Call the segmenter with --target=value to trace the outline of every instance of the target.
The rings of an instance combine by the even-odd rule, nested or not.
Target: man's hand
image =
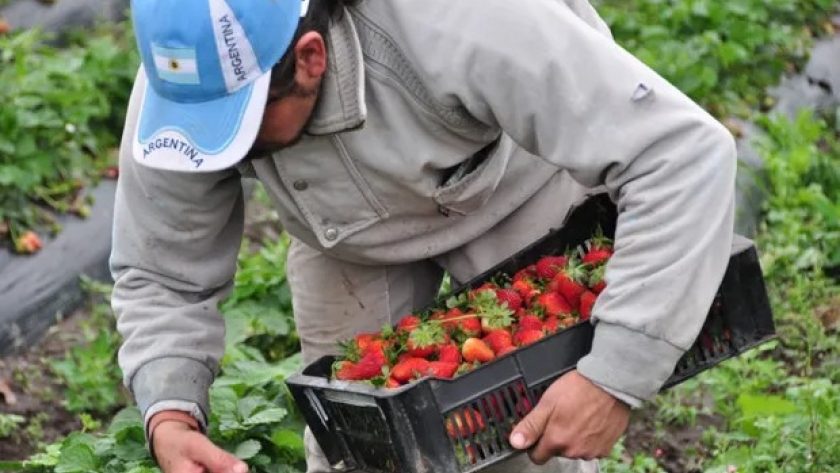
[[[233,455],[217,447],[203,434],[191,428],[188,424],[173,420],[167,420],[162,422],[155,428],[153,438],[154,450],[159,464],[164,473],[248,473],[248,466]]]
[[[573,370],[562,376],[549,387],[535,407],[516,427],[511,434],[510,441],[513,447],[519,449],[530,449],[529,456],[535,464],[542,465],[555,456],[561,456],[566,458],[591,460],[609,455],[612,448],[627,428],[631,408]]]

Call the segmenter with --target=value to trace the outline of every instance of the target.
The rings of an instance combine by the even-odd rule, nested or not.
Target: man
[[[133,3],[132,18],[143,63],[131,96],[120,155],[121,174],[116,200],[112,264],[115,281],[113,304],[124,343],[119,354],[126,381],[145,417],[150,447],[166,473],[244,472],[247,467],[203,436],[208,410],[207,394],[223,350],[223,321],[215,307],[231,290],[243,225],[242,175],[255,176],[264,184],[293,242],[288,257],[288,276],[305,363],[336,349],[336,341],[390,323],[432,299],[445,271],[462,283],[560,225],[570,207],[596,188],[607,189],[620,210],[613,257],[605,273],[608,284],[594,308],[595,338],[591,353],[573,371],[559,379],[511,435],[512,446],[529,452],[488,471],[597,472],[597,459],[607,455],[628,424],[629,409],[653,398],[699,331],[728,261],[732,233],[736,158],[733,139],[724,127],[663,79],[615,44],[606,26],[586,0],[364,0],[351,4],[341,0],[146,0]],[[308,429],[305,438],[309,473],[326,473],[330,469]]]

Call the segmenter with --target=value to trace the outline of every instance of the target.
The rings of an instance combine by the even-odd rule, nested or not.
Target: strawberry
[[[481,323],[480,319],[473,313],[465,313],[460,309],[456,307],[449,310],[444,317],[443,327],[449,332],[460,331],[465,337],[480,336],[482,332]]]
[[[495,353],[497,353],[506,346],[513,346],[513,340],[512,335],[509,331],[501,329],[497,329],[490,332],[482,338],[482,341],[486,343]]]
[[[355,369],[359,379],[370,379],[379,376],[383,374],[383,367],[388,366],[388,361],[384,351],[380,349],[381,350],[372,350],[365,354],[358,362]]]
[[[403,385],[401,383],[392,377],[388,377],[387,381],[386,379],[385,387],[391,389],[397,388]]]
[[[577,310],[579,306],[579,299],[581,294],[586,290],[585,283],[586,273],[582,266],[573,262],[569,262],[551,281],[552,288],[561,294],[573,309]]]
[[[408,382],[418,377],[424,376],[428,371],[430,362],[424,358],[410,357],[394,365],[394,366],[391,370],[391,377],[402,383]]]
[[[519,330],[525,329],[542,330],[544,326],[542,320],[538,316],[530,314],[523,317],[519,319],[518,326]]]
[[[496,396],[490,396],[482,398],[482,404],[484,411],[490,414],[498,420],[502,422],[505,418],[504,412],[500,405],[498,400]],[[504,404],[504,401],[501,403]]]
[[[561,327],[561,322],[560,318],[555,316],[556,317],[549,317],[545,319],[543,323],[543,328],[546,333],[551,334],[557,333]]]
[[[556,275],[558,271],[566,265],[568,258],[564,256],[545,256],[538,260],[535,266],[535,271],[537,276],[544,279],[551,279]]]
[[[605,274],[606,265],[600,265],[591,272],[588,279],[588,285],[591,291],[599,295],[606,287],[606,281],[604,280]]]
[[[416,357],[427,358],[434,354],[440,346],[449,343],[449,336],[444,330],[442,326],[438,324],[427,323],[410,332],[406,345],[406,349],[409,354]]]
[[[531,329],[519,329],[514,335],[514,342],[517,346],[521,347],[529,345],[543,338],[545,334],[543,330]]]
[[[587,290],[581,295],[580,300],[580,306],[579,310],[580,314],[580,320],[588,320],[590,317],[592,308],[598,296],[593,292]]]
[[[511,286],[512,289],[519,293],[520,297],[524,304],[528,304],[532,299],[540,294],[540,290],[532,280],[523,280],[514,281]]]
[[[523,281],[531,282],[536,276],[536,265],[529,265],[515,272],[512,278],[512,282]]]
[[[518,291],[512,288],[501,288],[496,290],[496,297],[501,305],[507,304],[507,308],[515,312],[521,308],[523,303],[522,298]]]
[[[594,236],[591,238],[589,248],[582,258],[581,262],[592,267],[602,266],[613,254],[613,241],[604,235],[602,228],[599,226],[596,230]]]
[[[581,261],[583,263],[594,267],[600,265],[610,259],[613,253],[612,250],[604,248],[597,248],[593,247],[584,254]]]
[[[539,295],[534,304],[535,307],[542,309],[543,314],[547,317],[555,317],[564,314],[571,314],[573,310],[569,303],[566,300],[559,292],[547,292]]]
[[[459,321],[459,329],[465,336],[470,337],[479,337],[482,333],[482,323],[480,319],[474,314],[469,314],[468,317]]]
[[[498,289],[497,285],[491,282],[486,282],[478,287],[469,291],[468,295],[468,299],[471,301],[475,300],[476,297],[480,297],[480,293],[487,291],[494,292]]]
[[[480,412],[475,409],[469,408],[463,411],[456,411],[450,414],[446,423],[448,435],[452,438],[463,438],[472,436],[481,431],[485,428],[484,420]]]
[[[497,353],[496,351],[496,356],[497,358],[505,355],[516,350],[518,346],[512,345],[508,346],[506,346],[501,348]]]
[[[340,380],[355,380],[355,369],[356,363],[348,360],[342,360],[336,362],[333,366],[333,378]]]
[[[442,378],[452,378],[455,374],[460,364],[452,362],[435,361],[431,361],[429,365],[427,372],[429,375]]]
[[[431,344],[425,345],[417,343],[413,339],[409,338],[406,345],[406,353],[411,356],[414,357],[426,358],[434,354],[437,348],[437,344]]]
[[[484,342],[480,338],[471,337],[464,341],[461,349],[462,355],[465,361],[471,363],[475,362],[484,363],[491,361],[495,356],[493,350]]]
[[[372,351],[365,355],[357,362],[346,360],[339,361],[334,366],[334,378],[342,380],[367,380],[383,375],[383,367],[387,365],[387,359],[383,351]]]
[[[454,344],[449,343],[439,347],[437,355],[437,361],[448,362],[461,363],[462,359],[460,351],[458,347]]]
[[[414,315],[407,315],[400,320],[396,326],[396,332],[410,332],[419,327],[422,322],[420,318]]]

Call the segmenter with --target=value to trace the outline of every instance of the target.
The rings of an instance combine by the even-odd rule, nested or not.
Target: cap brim
[[[216,171],[236,165],[249,151],[257,137],[266,105],[270,79],[270,71],[250,84],[223,98],[199,103],[174,102],[160,97],[147,81],[139,114],[133,147],[135,159],[143,165],[166,170],[196,172]]]

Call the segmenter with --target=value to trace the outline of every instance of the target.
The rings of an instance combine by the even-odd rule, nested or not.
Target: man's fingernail
[[[231,473],[248,473],[248,468],[247,464],[243,463],[237,463],[232,469]]]
[[[522,433],[518,432],[514,432],[511,436],[510,441],[513,447],[519,449],[524,448],[526,444],[526,438]]]

